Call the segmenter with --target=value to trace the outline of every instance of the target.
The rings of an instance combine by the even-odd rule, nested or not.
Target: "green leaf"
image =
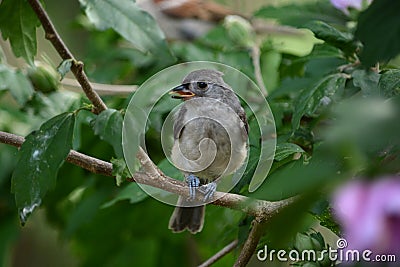
[[[100,1],[94,0],[80,0],[90,21],[99,29],[104,30],[109,28],[113,29],[130,42],[139,50],[144,53],[149,53],[156,57],[158,56],[166,60],[171,60],[172,58],[163,33],[158,26],[155,20],[149,14],[138,7],[133,0],[104,0]]]
[[[274,33],[269,34],[267,39],[264,41],[263,46],[276,51],[282,53],[289,54],[297,56],[305,56],[310,54],[315,44],[322,43],[322,41],[316,38],[313,33],[308,29],[296,29],[295,32],[290,34]]]
[[[62,61],[58,67],[57,68],[58,73],[61,75],[61,80],[63,79],[66,74],[70,71],[74,60],[72,59],[69,59]]]
[[[377,155],[382,151],[390,151],[389,147],[396,147],[400,142],[398,135],[400,131],[399,119],[400,115],[400,97],[395,97],[389,100],[375,97],[353,97],[339,103],[333,107],[331,117],[335,118],[330,127],[323,131],[322,137],[327,146],[329,143],[329,153],[332,154],[336,153],[342,156],[346,157],[346,161],[349,168],[353,168],[358,171],[361,170],[365,171],[376,158],[370,159],[371,155]]]
[[[293,59],[293,63],[304,63],[310,60],[315,59],[339,58],[343,58],[343,53],[337,48],[326,43],[322,43],[324,44],[318,44],[314,45],[313,49],[310,54],[303,57],[300,57],[294,60]]]
[[[29,216],[40,204],[47,191],[55,186],[56,179],[58,170],[67,156],[72,146],[73,131],[75,118],[74,113],[63,113],[49,120],[42,125],[39,130],[31,133],[26,138],[18,153],[17,164],[12,176],[12,191],[15,195],[16,204],[20,214],[21,223],[24,224]]]
[[[102,188],[91,189],[93,190],[85,190],[84,196],[83,196],[81,201],[79,201],[74,209],[70,212],[66,214],[67,218],[66,224],[62,233],[63,237],[66,238],[70,237],[77,232],[77,230],[92,221],[95,216],[99,211],[100,206],[104,202],[107,197],[109,190]]]
[[[9,39],[13,52],[16,57],[22,57],[31,65],[33,65],[33,61],[37,51],[36,34],[36,29],[40,24],[35,13],[26,1],[22,0],[3,0],[0,5],[0,29],[5,40]]]
[[[329,229],[336,234],[336,235],[341,236],[341,233],[339,225],[337,223],[334,218],[332,209],[328,204],[321,212],[317,213],[316,214],[313,210],[312,213],[320,222],[320,225],[325,227]]]
[[[340,162],[334,155],[325,155],[326,151],[319,151],[323,149],[314,150],[313,156],[310,161],[306,162],[303,160],[292,161],[269,174],[266,180],[258,190],[253,193],[249,194],[250,197],[272,201],[279,200],[302,194],[309,193],[315,195],[318,190],[326,186],[330,182],[338,181],[344,174],[338,174],[341,167]]]
[[[277,19],[280,23],[297,27],[305,24],[310,21],[315,20],[319,20],[331,23],[340,24],[344,24],[348,20],[344,14],[336,9],[327,1],[319,1],[300,5],[272,6],[273,5],[266,6],[255,12],[254,16],[256,17],[268,19]]]
[[[122,145],[122,125],[123,121],[122,114],[118,111],[114,109],[107,109],[99,114],[94,121],[93,126],[94,133],[99,136],[103,140],[107,142],[113,146],[116,157],[123,158]]]
[[[305,250],[309,250],[320,251],[324,249],[325,249],[325,242],[323,237],[319,232],[303,233],[297,233],[296,238],[294,243],[294,247],[297,251],[301,252]]]
[[[400,19],[399,15],[400,5],[400,1],[382,0],[377,1],[373,1],[369,8],[360,14],[355,35],[363,44],[364,46],[360,56],[361,61],[367,66],[371,66],[381,61],[387,61],[400,53]]]
[[[250,146],[249,156],[246,168],[244,172],[243,173],[242,177],[239,181],[231,191],[233,193],[244,194],[248,193],[249,184],[254,176],[254,173],[259,162],[260,156],[260,149],[252,146]]]
[[[19,71],[15,71],[6,67],[5,65],[0,64],[0,90],[8,89],[15,99],[20,105],[24,105],[32,96],[34,92],[33,86],[27,78]]]
[[[293,241],[293,237],[295,237],[297,232],[304,231],[315,225],[315,219],[308,214],[308,211],[319,195],[314,192],[312,193],[304,193],[293,203],[283,208],[277,213],[271,216],[271,217],[266,224],[266,229],[264,237],[260,240],[261,244],[268,245],[268,247],[279,248],[285,248]]]
[[[116,178],[116,182],[117,186],[120,186],[129,176],[130,178],[130,173],[125,162],[123,158],[117,159],[113,158],[112,157],[111,162],[113,166],[112,173]]]
[[[303,92],[300,96],[296,105],[292,119],[292,127],[294,131],[299,127],[301,118],[306,114],[311,115],[315,113],[318,108],[322,105],[327,105],[333,101],[333,97],[337,91],[340,91],[344,89],[345,83],[347,78],[345,74],[337,73],[328,76],[319,81],[316,85],[309,89],[303,90]]]
[[[279,82],[279,74],[280,76],[279,70],[280,64],[282,60],[282,55],[278,52],[273,50],[271,51],[263,52],[260,57],[260,62],[262,73],[263,79],[267,89],[271,92],[278,86]]]
[[[373,71],[367,70],[355,70],[352,74],[354,87],[355,86],[361,88],[362,91],[365,96],[378,95],[378,83],[380,76],[379,74]]]
[[[400,95],[400,70],[396,69],[392,69],[394,70],[389,70],[381,74],[378,85],[379,90],[381,95],[388,98],[395,96]]]
[[[310,29],[315,35],[319,39],[323,40],[327,43],[342,50],[344,52],[349,55],[351,55],[355,52],[358,47],[357,43],[353,39],[353,35],[349,33],[342,32],[324,22],[320,21],[313,21],[306,24],[306,27]]]
[[[276,149],[274,160],[279,161],[280,161],[292,155],[297,153],[301,153],[305,152],[301,147],[295,144],[291,143],[280,143],[282,144],[277,144]]]
[[[139,202],[147,198],[148,196],[138,185],[137,183],[130,183],[124,188],[110,201],[102,205],[102,208],[107,208],[122,200],[129,200],[129,203],[134,204]]]

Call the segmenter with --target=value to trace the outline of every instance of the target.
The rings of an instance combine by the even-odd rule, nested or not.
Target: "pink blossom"
[[[349,8],[353,8],[359,10],[361,10],[363,6],[363,2],[367,2],[365,3],[369,5],[372,1],[373,0],[371,0],[331,0],[331,4],[338,9],[342,10],[345,14],[349,14],[348,10]]]
[[[388,177],[369,183],[359,180],[353,181],[347,184],[336,192],[333,198],[333,207],[336,217],[343,227],[343,233],[348,245],[347,249],[356,249],[361,251],[367,249],[371,250],[374,254],[394,254],[400,257],[400,177]]]

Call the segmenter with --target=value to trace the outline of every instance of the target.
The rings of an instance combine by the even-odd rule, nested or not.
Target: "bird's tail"
[[[185,200],[180,197],[178,201],[178,205],[175,209],[170,219],[169,224],[169,228],[174,232],[181,232],[187,229],[194,234],[199,232],[202,230],[204,222],[205,206],[189,207],[185,207],[186,200]]]

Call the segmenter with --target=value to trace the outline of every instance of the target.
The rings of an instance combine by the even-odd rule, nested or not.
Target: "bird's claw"
[[[211,199],[216,191],[217,185],[215,182],[211,182],[207,184],[202,186],[203,188],[204,186],[204,199],[203,201],[205,202]]]
[[[200,184],[200,179],[194,175],[192,174],[191,174],[186,177],[186,181],[189,187],[189,196],[188,200],[190,200],[191,201],[195,199],[196,193],[196,188],[198,188]]]

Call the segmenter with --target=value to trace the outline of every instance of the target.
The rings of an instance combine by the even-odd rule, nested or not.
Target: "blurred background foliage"
[[[330,194],[338,185],[355,176],[374,178],[384,175],[399,173],[400,59],[395,57],[399,52],[398,27],[400,20],[394,11],[397,4],[387,1],[376,1],[365,11],[335,9],[329,1],[267,1],[217,1],[224,5],[251,18],[252,26],[246,20],[235,18],[212,23],[211,27],[194,38],[167,38],[165,42],[157,25],[141,13],[133,19],[114,15],[121,7],[137,12],[137,6],[131,1],[104,1],[116,9],[103,14],[104,7],[91,1],[50,1],[44,1],[47,12],[60,34],[77,59],[83,61],[90,80],[99,83],[118,85],[140,85],[159,70],[180,62],[204,60],[227,64],[243,72],[268,91],[267,100],[275,117],[278,143],[274,162],[265,182],[255,193],[249,193],[247,187],[258,159],[259,147],[257,124],[248,112],[250,127],[250,157],[245,176],[233,191],[251,197],[274,201],[301,194],[301,199],[271,219],[259,247],[268,246],[277,249],[301,248],[303,243],[318,240],[319,250],[326,246],[324,238],[334,246],[335,234],[340,234],[340,228],[332,217],[329,201]],[[205,226],[202,232],[194,236],[187,233],[173,234],[166,228],[173,208],[148,197],[134,184],[124,183],[118,187],[113,179],[96,175],[65,162],[58,171],[56,186],[43,195],[40,208],[35,211],[24,227],[20,226],[14,195],[10,193],[11,179],[18,157],[16,148],[0,144],[0,264],[8,266],[196,266],[236,238],[243,242],[249,230],[251,219],[237,211],[208,205]],[[34,63],[29,55],[19,53],[24,59],[14,57],[22,50],[4,40],[0,41],[0,130],[26,136],[51,118],[64,112],[73,112],[89,104],[83,94],[61,80],[56,68],[62,63],[40,28],[36,31],[32,17],[33,32],[37,32],[38,50]],[[118,174],[124,179],[121,151],[115,138],[121,126],[123,112],[133,94],[117,95],[109,92],[102,96],[111,112],[97,116],[84,109],[74,113],[72,148],[89,155],[121,165]],[[152,113],[146,136],[147,149],[152,158],[167,175],[179,178],[179,172],[166,161],[161,148],[160,135],[161,123],[171,109],[167,101],[160,101]],[[13,38],[8,29],[19,20],[17,16],[5,17],[6,11],[13,8],[10,0],[2,0],[0,7],[0,28],[4,39]],[[146,43],[144,38],[137,40],[137,31],[112,25],[112,19],[134,24],[150,23],[143,35],[154,38]],[[238,249],[216,262],[215,266],[231,266],[238,255]],[[29,6],[25,1],[19,0],[21,10],[29,13]],[[325,262],[306,266],[331,266],[335,263]],[[257,78],[256,60],[259,64],[261,80]],[[251,266],[265,265],[252,259]],[[312,227],[323,233],[311,232]],[[66,79],[73,77],[67,72]]]

